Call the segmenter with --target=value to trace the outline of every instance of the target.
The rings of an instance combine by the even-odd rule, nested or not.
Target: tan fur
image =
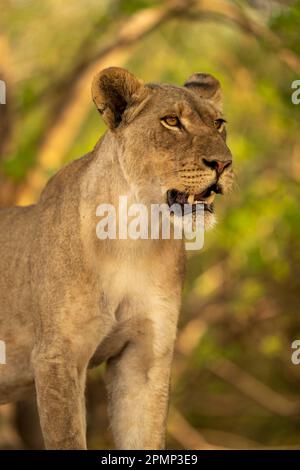
[[[109,410],[116,447],[126,449],[155,449],[164,447],[164,440],[171,364],[177,324],[184,271],[184,249],[182,240],[99,240],[96,236],[96,208],[101,203],[118,204],[118,195],[128,195],[129,202],[160,203],[166,201],[166,191],[171,188],[194,193],[203,191],[215,178],[215,171],[203,164],[202,158],[209,160],[231,158],[223,135],[214,128],[213,121],[220,116],[220,92],[218,82],[210,76],[193,75],[184,88],[167,85],[144,85],[124,69],[112,68],[103,71],[94,79],[93,98],[109,129],[92,152],[62,169],[47,184],[37,204],[23,208],[17,207],[0,211],[0,340],[6,341],[7,365],[0,365],[0,403],[17,400],[36,390],[40,419],[46,447],[50,449],[86,449],[84,392],[87,368],[106,361]],[[185,132],[169,130],[161,125],[160,118],[171,113],[177,113],[185,127]],[[231,185],[232,173],[229,169],[220,177],[224,190]],[[210,225],[212,216],[206,214],[206,224]]]

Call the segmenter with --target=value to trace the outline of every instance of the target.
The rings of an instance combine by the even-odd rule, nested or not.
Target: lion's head
[[[205,226],[210,227],[214,221],[214,210],[213,201],[217,193],[224,193],[231,187],[233,178],[231,153],[226,144],[226,136],[225,121],[222,114],[222,102],[220,85],[217,79],[207,74],[195,73],[185,83],[183,87],[164,84],[144,84],[126,70],[113,67],[102,71],[95,77],[92,87],[92,95],[96,106],[118,142],[119,160],[127,181],[138,195],[141,202],[180,204],[192,203],[194,209],[199,202],[204,203],[205,217]]]

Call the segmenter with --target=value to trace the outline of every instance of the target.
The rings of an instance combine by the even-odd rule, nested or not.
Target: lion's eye
[[[225,119],[219,118],[214,121],[214,125],[216,129],[221,133],[224,128],[226,121]]]
[[[177,116],[167,116],[161,119],[162,124],[166,127],[180,127],[180,122]]]

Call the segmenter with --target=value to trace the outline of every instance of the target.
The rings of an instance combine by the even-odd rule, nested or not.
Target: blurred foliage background
[[[204,71],[217,75],[223,86],[225,101],[225,116],[228,121],[229,145],[233,153],[238,186],[231,196],[217,205],[219,223],[214,231],[206,234],[205,249],[190,256],[173,371],[172,393],[167,448],[205,449],[216,448],[300,448],[300,367],[291,363],[291,342],[300,338],[299,304],[300,284],[300,146],[299,125],[300,107],[291,103],[292,81],[300,78],[300,1],[244,0],[174,0],[164,1],[142,0],[43,0],[0,0],[0,78],[7,82],[7,105],[0,105],[0,205],[27,204],[35,201],[48,178],[61,166],[91,150],[105,129],[91,101],[90,81],[96,71],[109,65],[125,66],[145,81],[162,81],[180,84],[194,71]],[[40,448],[41,444],[36,411],[32,402],[0,406],[0,448]],[[107,448],[113,446],[106,413],[103,368],[90,372],[87,391],[89,448]]]

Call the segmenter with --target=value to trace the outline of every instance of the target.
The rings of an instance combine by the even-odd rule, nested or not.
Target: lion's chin
[[[174,214],[170,214],[169,219],[172,225],[177,227],[184,228],[185,233],[189,234],[201,231],[210,231],[215,227],[217,223],[217,219],[214,213],[204,210],[201,217],[197,220],[195,212],[192,215],[192,219],[187,224],[187,218],[191,216],[191,213],[187,216],[179,216]]]
[[[198,230],[208,231],[212,230],[216,225],[217,223],[217,219],[215,215],[216,214],[205,210],[203,213],[203,216],[202,223],[196,225],[195,219],[196,220],[194,213],[193,216],[193,230],[200,231]]]
[[[217,219],[214,213],[209,213],[205,212],[204,217],[204,229],[205,231],[209,231],[213,229],[216,225],[217,223]]]

